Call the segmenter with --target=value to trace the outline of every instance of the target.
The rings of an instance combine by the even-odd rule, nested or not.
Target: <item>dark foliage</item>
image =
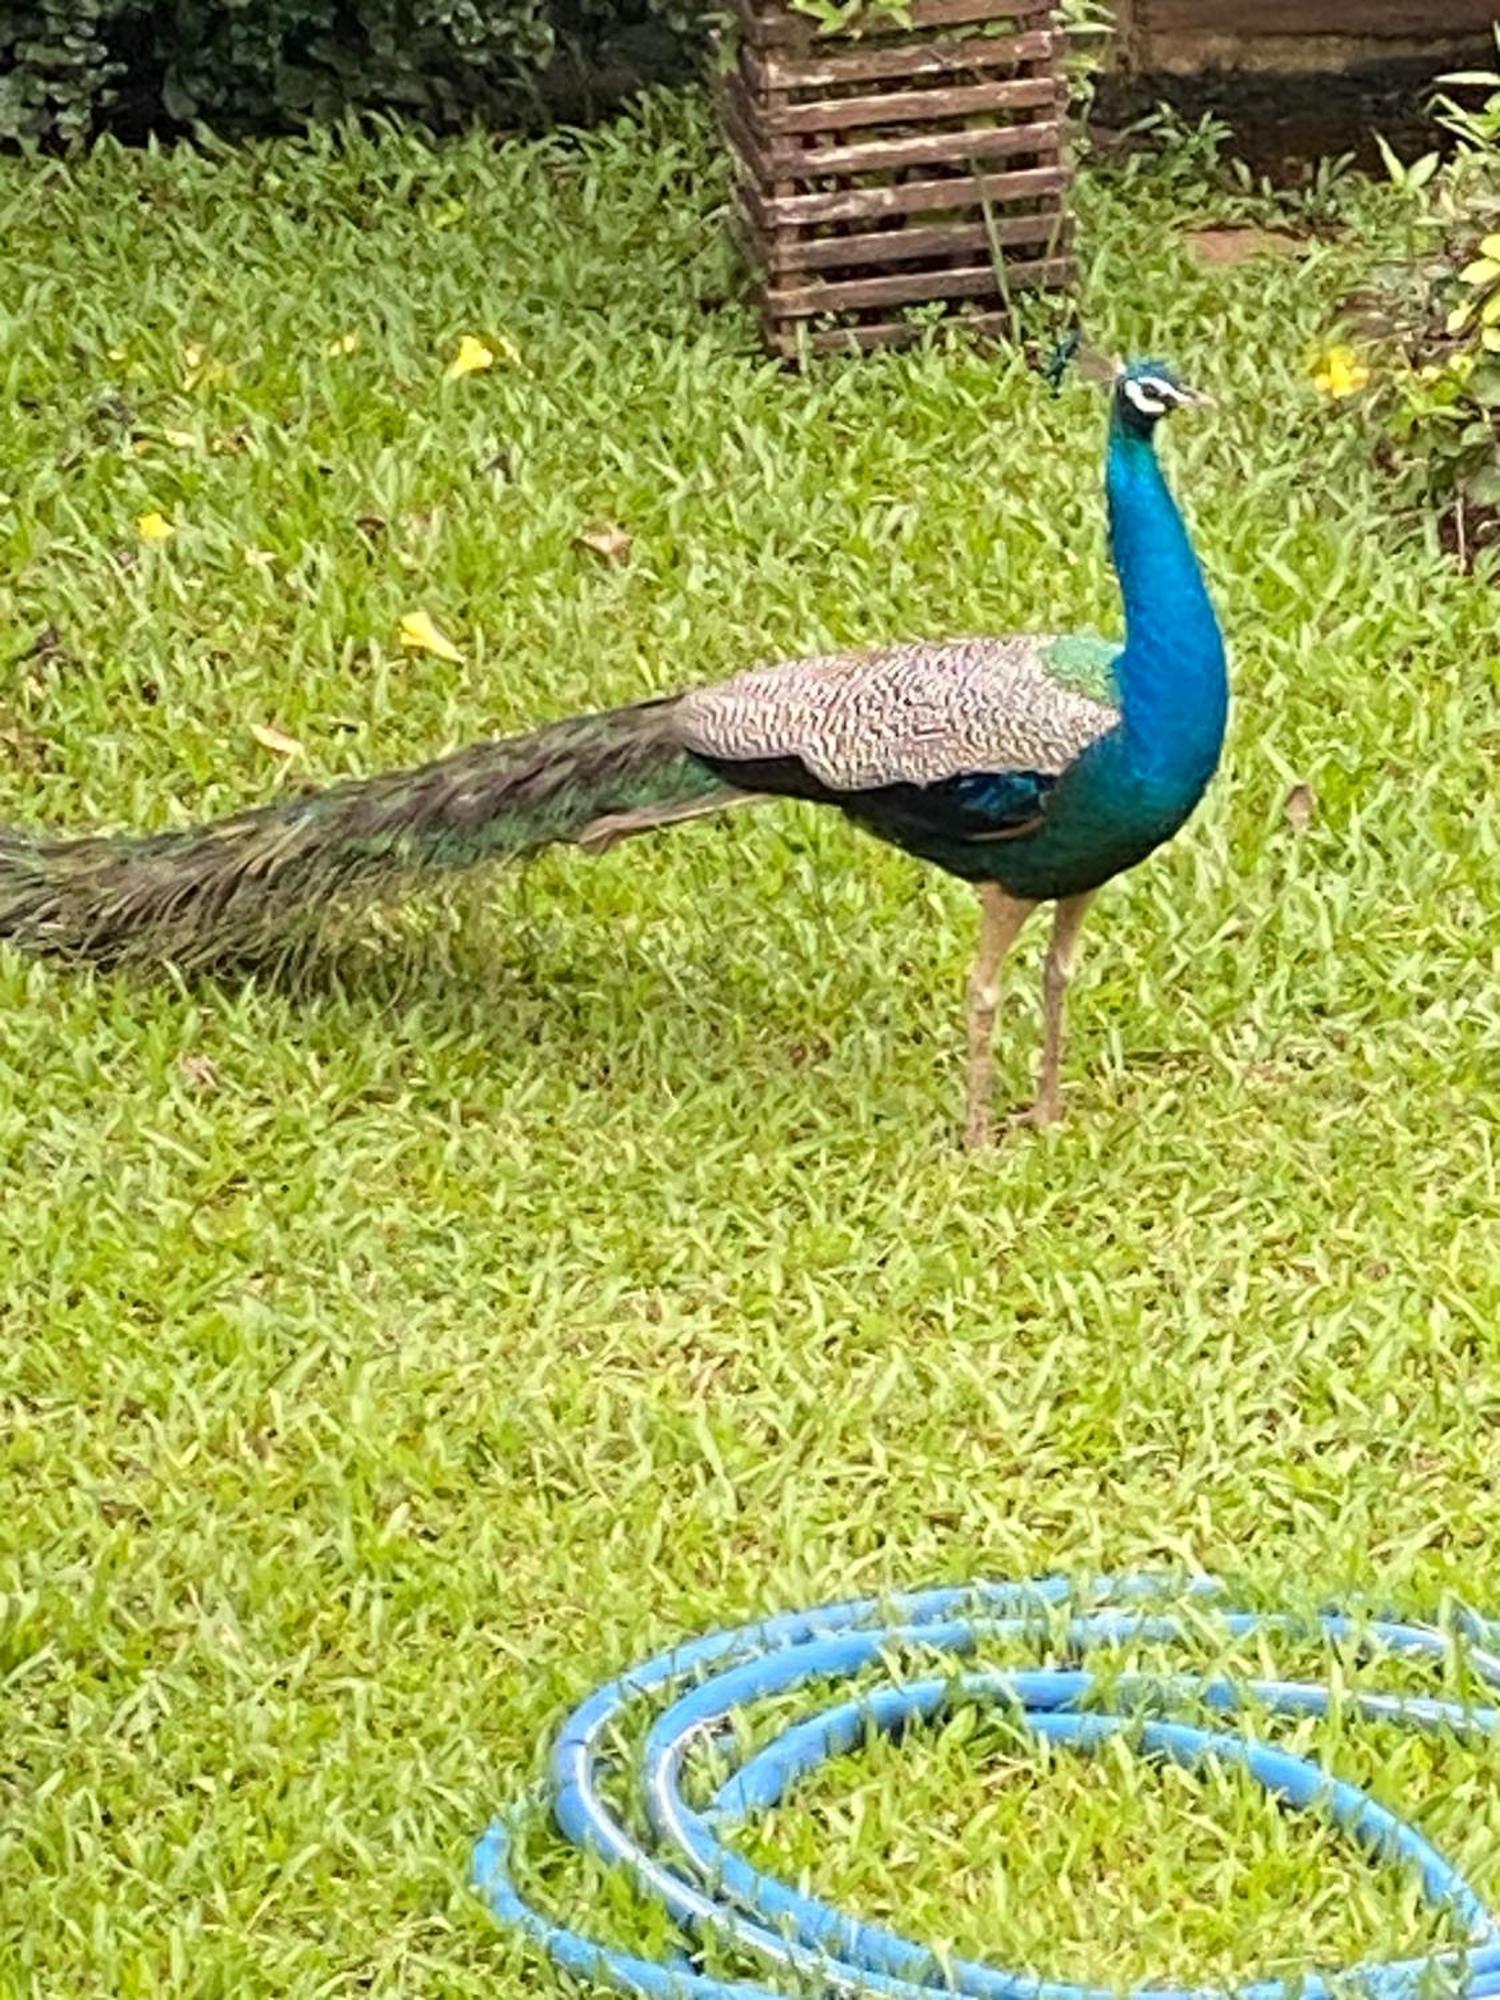
[[[0,138],[54,141],[78,139],[109,125],[133,135],[203,122],[223,131],[273,130],[362,110],[405,111],[441,128],[479,117],[509,123],[584,115],[633,87],[679,71],[702,42],[711,14],[695,0],[228,0],[0,0]]]

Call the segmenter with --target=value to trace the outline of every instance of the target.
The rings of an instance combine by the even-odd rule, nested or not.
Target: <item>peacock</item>
[[[297,920],[337,902],[385,897],[438,871],[526,855],[556,842],[590,849],[740,804],[788,796],[835,807],[868,832],[976,886],[980,908],[979,944],[968,988],[965,1141],[974,1148],[991,1140],[993,1044],[1002,963],[1028,917],[1042,902],[1056,906],[1045,964],[1043,1045],[1031,1122],[1044,1126],[1059,1116],[1065,1002],[1086,910],[1099,887],[1165,843],[1188,819],[1219,763],[1229,695],[1222,635],[1196,555],[1155,453],[1156,426],[1171,410],[1208,401],[1161,361],[1135,361],[1114,374],[1105,473],[1112,552],[1124,604],[1124,645],[1091,636],[983,636],[891,645],[752,668],[726,680],[465,749],[416,769],[376,775],[192,829],[149,836],[58,839],[0,832],[0,936],[35,951],[101,963],[146,959],[197,965],[263,948]]]

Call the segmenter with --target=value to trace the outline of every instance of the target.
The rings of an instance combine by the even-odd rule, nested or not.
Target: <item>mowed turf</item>
[[[1083,315],[1099,346],[1164,353],[1221,401],[1165,445],[1231,637],[1236,706],[1224,772],[1184,836],[1098,900],[1074,992],[1065,1125],[970,1159],[958,1150],[963,982],[975,931],[969,894],[809,808],[782,806],[587,857],[565,852],[341,932],[279,981],[88,977],[0,954],[0,1992],[27,1995],[545,1995],[551,1975],[500,1937],[464,1885],[470,1843],[574,1697],[672,1638],[770,1610],[924,1581],[1166,1564],[1233,1572],[1255,1593],[1500,1606],[1496,600],[1393,511],[1358,410],[1312,384],[1336,302],[1403,233],[1380,190],[1349,184],[1345,228],[1294,259],[1204,267],[1182,233],[1201,214],[1168,175],[1082,188]],[[408,133],[0,166],[0,819],[33,827],[164,826],[808,648],[969,629],[1116,627],[1100,492],[1101,398],[956,345],[787,376],[759,355],[721,231],[727,177],[692,98],[576,141],[429,145]],[[1230,1780],[1188,1781],[1131,1757],[1056,1765],[991,1729],[857,1759],[780,1814],[758,1852],[920,1935],[1059,1974],[1223,1977],[1442,1936],[1402,1877],[1290,1822]],[[1326,1747],[1403,1800],[1500,1896],[1500,1759],[1451,1746],[1359,1748],[1342,1731]],[[1037,937],[1025,941],[1001,1015],[1001,1088],[1023,1099],[1037,1048]],[[636,1943],[660,1934],[615,1888],[562,1875],[557,1892]],[[401,619],[425,610],[462,664],[401,646]],[[448,380],[463,335],[485,341],[494,365]]]

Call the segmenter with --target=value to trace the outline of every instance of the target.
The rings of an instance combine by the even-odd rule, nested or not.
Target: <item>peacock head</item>
[[[1212,400],[1205,394],[1190,387],[1165,363],[1154,360],[1136,360],[1123,367],[1116,377],[1114,395],[1114,421],[1128,434],[1150,438],[1160,420],[1172,410],[1188,407],[1207,407]]]

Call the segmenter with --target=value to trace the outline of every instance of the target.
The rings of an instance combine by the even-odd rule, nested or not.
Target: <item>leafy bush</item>
[[[122,0],[37,0],[33,5],[6,5],[0,0],[0,136],[56,135],[65,139],[80,135],[113,102],[115,81],[124,73],[125,65],[112,51],[108,34],[126,11]]]
[[[510,120],[555,109],[571,81],[602,75],[607,90],[663,72],[675,54],[699,50],[720,13],[717,0],[227,0],[0,0],[0,139],[74,140],[113,120],[138,130],[201,120],[224,130],[267,129],[362,109],[404,110],[439,126],[478,116]],[[908,15],[909,0],[789,0],[827,32],[851,33]],[[1079,52],[1101,41],[1111,16],[1108,0],[1060,0],[1059,15],[1079,69]]]
[[[1437,100],[1438,121],[1458,143],[1448,162],[1436,150],[1407,165],[1385,149],[1391,181],[1409,207],[1409,257],[1360,308],[1377,340],[1393,353],[1394,364],[1379,394],[1379,406],[1396,464],[1410,496],[1439,510],[1462,559],[1490,567],[1500,546],[1500,71],[1470,71],[1443,78],[1450,92]],[[1483,93],[1477,105],[1454,95],[1454,91]]]
[[[0,0],[0,138],[68,140],[86,134],[112,116],[138,127],[203,120],[225,129],[268,128],[370,107],[405,110],[443,126],[477,115],[512,119],[545,106],[550,80],[569,54],[583,64],[624,40],[657,31],[643,61],[648,71],[671,35],[690,42],[711,16],[692,0],[233,0]]]

